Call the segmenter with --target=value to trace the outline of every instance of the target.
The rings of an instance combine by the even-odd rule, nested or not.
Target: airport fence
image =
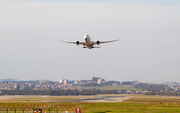
[[[63,112],[68,113],[76,113],[76,110],[72,110],[58,109],[51,108],[45,109],[47,108],[44,109],[40,108],[27,108],[29,109],[21,108],[13,108],[15,109],[11,108],[0,108],[0,113],[65,113]],[[38,109],[41,110],[42,109],[42,111],[40,112],[38,111],[34,112],[34,109]]]
[[[17,107],[14,107],[14,104],[13,107],[10,107],[10,104],[9,107],[5,107],[5,106],[0,108],[0,113],[65,113],[63,112],[68,113],[82,113],[80,112],[79,112],[79,108],[76,108],[75,104],[73,105],[69,105],[63,104],[65,105],[46,105],[46,106],[45,108],[43,104],[42,107],[37,107],[38,105],[37,106],[33,105],[28,106],[28,105],[25,107],[22,105],[20,108],[18,104]],[[49,106],[51,107],[48,107]]]

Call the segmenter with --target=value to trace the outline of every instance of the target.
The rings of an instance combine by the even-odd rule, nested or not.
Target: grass
[[[37,96],[37,98],[33,101],[29,101],[29,103],[27,103],[27,99],[28,100],[36,97],[28,98],[30,97],[20,99],[21,101],[15,99],[15,101],[13,98],[4,100],[1,99],[0,102],[0,107],[3,108],[4,103],[7,108],[10,104],[10,107],[13,107],[13,103],[15,107],[19,104],[19,107],[23,105],[24,108],[26,108],[26,104],[31,105],[37,107],[39,104],[39,107],[46,107],[46,105],[48,105],[47,107],[49,108],[53,107],[51,108],[56,108],[56,104],[59,109],[58,113],[60,112],[60,106],[61,104],[61,109],[65,109],[68,110],[70,105],[71,110],[74,109],[74,103],[76,106],[76,108],[80,108],[82,109],[82,113],[180,113],[180,102],[178,98],[177,97],[167,96],[156,96],[138,95],[120,95],[123,96],[131,96],[131,98],[122,102],[116,103],[100,103],[90,102],[92,103],[86,102],[43,102],[39,102],[39,100],[44,100],[48,99],[51,100],[55,100],[81,98],[89,98],[94,96],[59,96],[41,97]],[[116,95],[100,95],[103,96],[118,96]],[[0,111],[0,112],[4,113],[2,108]],[[56,113],[57,112],[53,109],[52,112]]]
[[[180,102],[178,98],[176,97],[178,96],[162,96],[158,95],[154,96],[155,95],[151,96],[153,95],[133,95],[132,98],[129,99],[124,101],[125,102],[167,102],[165,103],[170,102]]]

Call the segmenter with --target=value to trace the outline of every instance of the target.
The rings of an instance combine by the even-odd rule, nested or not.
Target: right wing
[[[118,41],[120,40],[112,40],[110,41],[100,41],[100,43],[108,43]]]
[[[74,42],[62,41],[60,42],[63,42],[72,44],[85,45],[85,42],[80,42],[78,41]]]
[[[119,40],[112,40],[110,41],[103,41],[92,42],[93,45],[96,45],[97,43],[98,42],[100,44],[113,42],[117,41]]]

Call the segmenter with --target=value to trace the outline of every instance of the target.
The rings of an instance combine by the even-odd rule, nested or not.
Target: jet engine
[[[100,45],[100,41],[95,42],[98,44],[96,45]]]
[[[79,41],[76,41],[76,44],[79,45]]]

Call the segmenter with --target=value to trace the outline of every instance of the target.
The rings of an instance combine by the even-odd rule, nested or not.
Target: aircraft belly
[[[91,43],[88,39],[86,42],[86,46],[92,45],[91,44]]]
[[[88,49],[92,49],[92,47],[91,46],[87,46]]]
[[[88,42],[86,42],[86,44],[87,46],[92,45]]]

